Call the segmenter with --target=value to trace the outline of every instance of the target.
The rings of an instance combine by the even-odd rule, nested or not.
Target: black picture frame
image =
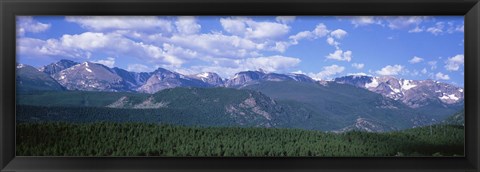
[[[480,43],[480,4],[478,0],[100,0],[0,0],[0,25],[1,29],[0,64],[0,170],[5,171],[138,171],[464,171],[479,171],[480,158],[479,139],[480,121],[478,117],[479,111],[479,91]],[[323,158],[319,157],[303,158],[217,158],[172,158],[150,157],[114,158],[35,157],[15,157],[15,51],[16,47],[15,20],[16,15],[350,15],[459,15],[465,17],[465,112],[466,130],[465,157],[431,157],[427,158],[411,157],[369,158]]]

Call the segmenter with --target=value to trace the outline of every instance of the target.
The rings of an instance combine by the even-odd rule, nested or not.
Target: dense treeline
[[[380,133],[353,132],[341,133],[329,133],[296,129],[237,128],[207,128],[137,123],[84,123],[72,124],[51,122],[49,123],[21,123],[17,125],[17,156],[433,156],[442,156],[463,155],[464,145],[464,128],[460,126],[440,125],[411,129],[398,132]]]

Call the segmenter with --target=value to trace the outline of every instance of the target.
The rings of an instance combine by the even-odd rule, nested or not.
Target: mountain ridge
[[[282,81],[290,81],[328,85],[328,83],[335,83],[351,85],[371,91],[401,102],[413,108],[420,108],[439,101],[441,106],[450,106],[463,103],[463,88],[457,87],[452,85],[431,80],[418,80],[398,79],[392,76],[381,76],[349,75],[336,78],[330,81],[317,81],[303,74],[287,73],[289,74],[269,73],[262,70],[256,71],[242,71],[235,74],[232,78],[228,79],[221,78],[218,74],[211,72],[206,72],[190,75],[186,75],[171,71],[163,68],[159,68],[152,72],[131,72],[117,67],[111,68],[97,63],[87,62],[79,63],[68,60],[60,60],[60,61],[41,67],[39,70],[51,75],[50,76],[68,90],[103,91],[126,92],[139,92],[152,94],[165,89],[179,87],[197,87],[201,88],[220,87],[235,88],[239,89],[247,86],[269,81],[275,82]],[[88,65],[92,66],[97,70],[93,71]]]

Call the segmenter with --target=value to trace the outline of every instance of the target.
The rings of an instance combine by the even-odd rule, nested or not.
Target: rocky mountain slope
[[[446,106],[462,103],[464,99],[464,89],[452,85],[431,80],[415,80],[399,79],[389,76],[381,76],[377,77],[367,76],[345,76],[333,80],[338,83],[342,83],[352,85],[358,87],[367,89],[373,92],[378,93],[386,97],[403,102],[405,104],[413,108],[417,108],[426,106],[438,100],[439,101]]]
[[[16,84],[17,90],[18,92],[43,91],[61,91],[65,88],[61,85],[55,80],[48,75],[38,70],[32,66],[22,64],[18,64],[16,67]]]

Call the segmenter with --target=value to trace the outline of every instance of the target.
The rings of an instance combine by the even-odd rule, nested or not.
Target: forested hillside
[[[339,134],[295,129],[238,128],[210,128],[188,127],[139,123],[100,123],[78,124],[56,123],[22,123],[17,126],[17,156],[433,156],[463,156],[464,130],[462,126],[438,125],[412,129],[396,132],[383,133],[349,132]]]

